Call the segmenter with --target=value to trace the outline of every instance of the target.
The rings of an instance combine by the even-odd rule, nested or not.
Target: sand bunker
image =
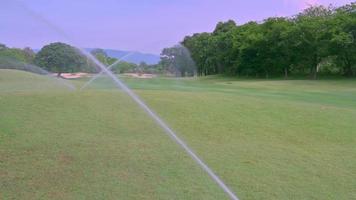
[[[147,74],[131,73],[124,73],[123,75],[136,78],[141,78],[148,79],[156,77],[156,75],[154,74]]]
[[[74,79],[79,78],[92,76],[90,74],[86,73],[63,73],[60,75],[62,78],[69,79]],[[53,76],[57,76],[57,74],[52,74]]]
[[[75,79],[85,77],[92,77],[93,75],[94,74],[85,73],[79,72],[81,73],[63,73],[60,75],[62,78],[69,79]],[[130,77],[137,78],[148,79],[156,77],[158,75],[153,74],[149,74],[131,73],[124,73],[123,75]],[[57,74],[55,73],[53,73],[52,76],[57,76]]]

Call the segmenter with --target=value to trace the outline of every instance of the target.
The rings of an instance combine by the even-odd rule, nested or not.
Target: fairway
[[[122,77],[125,82],[192,148],[241,199],[356,199],[356,79],[330,80],[247,80],[217,76],[209,76],[202,78],[167,78],[139,79]],[[99,78],[84,91],[70,90],[61,83],[47,77],[14,70],[0,70],[0,199],[224,199],[228,199],[221,189],[196,165],[194,161],[159,128],[152,119],[106,77]],[[82,86],[87,79],[69,81],[77,87]]]

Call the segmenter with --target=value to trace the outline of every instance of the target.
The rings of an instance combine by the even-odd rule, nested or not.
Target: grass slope
[[[171,79],[161,78],[146,80],[125,78],[126,82],[182,137],[237,194],[242,199],[356,199],[356,134],[356,80],[288,81],[237,80],[218,77],[196,79]],[[222,199],[227,198],[206,175],[127,97],[115,88],[108,79],[102,78],[94,83],[87,91],[77,92],[50,89],[46,92],[29,91],[25,92],[9,91],[9,87],[0,87],[0,196],[6,199],[168,199]],[[0,85],[10,83],[2,78],[9,72],[0,71]],[[84,80],[74,82],[78,85],[83,84]],[[18,79],[12,71],[13,81]],[[31,88],[30,83],[23,87]]]
[[[51,90],[54,92],[56,91],[71,90],[69,81],[64,80],[53,77],[40,75],[29,72],[17,70],[5,69],[0,69],[0,91],[2,94],[6,93],[21,92],[47,92]]]
[[[190,199],[196,197],[202,199],[221,199],[225,196],[194,163],[176,146],[161,131],[130,99],[116,90],[108,91],[72,92],[47,90],[49,92],[16,92],[0,95],[0,148],[0,194],[2,199]],[[7,72],[0,71],[3,76],[8,76]],[[16,79],[17,74],[11,73]]]

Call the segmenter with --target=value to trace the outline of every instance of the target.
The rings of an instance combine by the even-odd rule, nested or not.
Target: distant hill
[[[148,64],[157,64],[160,60],[160,56],[158,55],[145,53],[137,52],[124,51],[120,50],[108,49],[103,49],[107,54],[108,56],[119,59],[127,55],[127,57],[123,58],[124,61],[138,64],[141,62],[145,62]],[[91,51],[94,48],[87,48],[87,50]]]
[[[137,52],[126,51],[110,49],[103,49],[107,54],[108,56],[119,59],[123,57],[124,56],[129,55],[121,60],[133,63],[138,64],[141,62],[145,62],[148,64],[157,64],[160,60],[160,56],[158,55],[145,53]],[[90,51],[94,49],[95,48],[86,48],[86,50]],[[40,49],[35,49],[33,50],[37,53],[39,50]]]

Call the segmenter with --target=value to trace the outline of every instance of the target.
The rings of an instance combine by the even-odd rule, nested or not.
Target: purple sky
[[[22,0],[18,0],[39,14],[48,19],[59,27],[82,47],[96,47],[126,50],[134,50],[158,54],[162,48],[171,46],[182,40],[184,36],[199,32],[209,32],[213,30],[217,22],[232,19],[241,24],[251,20],[260,20],[273,16],[292,16],[310,4],[341,5],[352,2],[354,0]],[[29,46],[35,48],[39,48],[48,43],[56,41],[66,41],[63,36],[44,23],[33,17],[17,2],[13,0],[0,0],[0,42],[12,47],[22,47]]]

